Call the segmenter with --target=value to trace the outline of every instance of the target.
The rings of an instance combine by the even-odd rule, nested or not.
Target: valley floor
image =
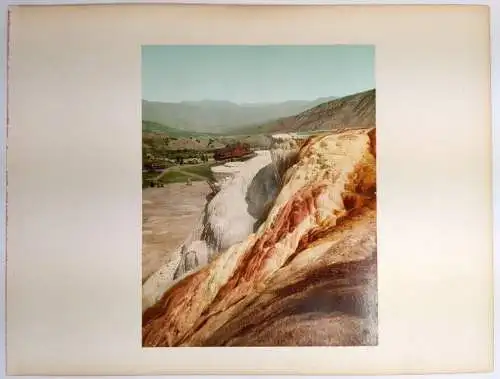
[[[206,202],[206,197],[211,191],[209,185],[204,181],[193,181],[190,186],[183,183],[172,183],[160,188],[147,188],[142,191],[143,196],[142,263],[142,282],[169,260],[169,252],[173,252],[188,236],[191,232],[202,212]]]

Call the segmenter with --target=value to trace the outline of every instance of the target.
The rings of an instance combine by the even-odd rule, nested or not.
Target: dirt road
[[[198,167],[206,165],[208,163],[198,163],[200,164],[195,164],[177,165],[168,167],[163,170],[154,180],[158,181],[159,180],[165,175],[169,172],[174,171],[180,171],[184,174],[201,179],[206,180],[206,177],[187,171],[184,171],[183,168]]]

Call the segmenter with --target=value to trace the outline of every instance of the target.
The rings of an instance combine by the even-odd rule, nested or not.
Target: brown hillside
[[[376,114],[375,100],[376,96],[375,89],[374,89],[324,103],[308,110],[297,115],[284,118],[268,123],[258,127],[259,131],[263,133],[288,132],[301,132],[319,130],[328,130],[342,128],[346,128],[371,127],[375,126],[375,112]]]

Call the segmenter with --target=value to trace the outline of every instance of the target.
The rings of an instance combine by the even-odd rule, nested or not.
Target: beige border
[[[488,7],[475,6],[264,6],[121,5],[117,6],[87,6],[15,7],[12,14],[9,90],[7,276],[7,360],[8,374],[133,374],[192,373],[375,374],[491,371],[493,363],[492,333],[492,226],[491,207]],[[141,244],[140,137],[140,44],[174,44],[376,44],[378,188],[379,296],[380,345],[376,347],[346,348],[299,348],[291,349],[212,348],[142,349],[140,345],[140,248]]]

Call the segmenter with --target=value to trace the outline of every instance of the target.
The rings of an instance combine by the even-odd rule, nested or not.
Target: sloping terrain
[[[167,125],[156,123],[157,122],[146,121],[142,120],[142,129],[143,133],[149,133],[153,134],[155,133],[162,134],[166,134],[172,137],[182,137],[186,138],[193,137],[202,137],[219,136],[219,134],[204,132],[189,131],[181,129],[171,127]]]
[[[172,132],[172,128],[184,132],[192,132],[230,134],[232,130],[245,125],[260,124],[272,120],[296,114],[333,98],[321,98],[313,101],[289,101],[281,103],[269,104],[265,103],[259,104],[238,104],[227,101],[188,101],[177,103],[154,102],[145,100],[142,101],[142,120],[151,123],[149,126],[160,132],[161,125],[165,125],[165,132]]]
[[[268,148],[270,143],[270,137],[264,135],[232,136],[195,135],[191,136],[184,134],[165,132],[142,132],[142,144],[144,152],[165,152],[184,149],[202,151],[217,149],[239,142],[259,149],[264,148]]]
[[[276,188],[274,177],[268,168],[271,162],[270,152],[265,152],[245,162],[241,162],[239,169],[230,180],[222,180],[218,192],[209,195],[209,199],[200,215],[197,223],[186,224],[192,230],[179,247],[168,252],[168,258],[143,285],[142,294],[143,310],[153,305],[171,284],[175,280],[197,267],[222,251],[243,240],[254,231],[254,225],[261,216],[268,202],[274,199]]]
[[[376,92],[373,88],[372,90],[367,91],[344,97],[323,103],[294,116],[290,116],[257,126],[241,128],[234,133],[247,134],[289,132],[303,132],[319,130],[329,130],[343,128],[374,127],[376,110],[375,105]]]
[[[279,190],[268,211],[261,212],[263,217],[256,230],[241,241],[231,245],[208,262],[190,272],[156,295],[157,301],[143,312],[143,346],[232,346],[373,345],[377,343],[376,228],[376,166],[375,129],[362,129],[343,132],[332,132],[310,137],[295,151],[292,143],[288,154],[279,153],[275,159],[276,167],[267,175],[278,175]]]
[[[192,232],[192,225],[196,223],[205,204],[205,198],[211,190],[206,182],[194,182],[189,186],[183,183],[175,183],[159,188],[148,188],[143,190],[142,211],[143,216],[142,239],[142,283],[146,280],[164,264],[171,260],[171,254],[185,239]]]
[[[248,125],[250,119],[245,119],[247,126],[227,129],[227,135],[195,131],[188,129],[178,129],[174,127],[162,125],[151,121],[143,121],[143,150],[152,152],[156,150],[165,151],[188,149],[193,150],[204,150],[217,149],[239,141],[258,149],[268,149],[270,142],[269,135],[278,133],[299,132],[308,132],[320,130],[336,130],[371,127],[375,127],[375,89],[330,101],[324,102],[294,116],[282,118],[262,124]],[[323,101],[329,99],[321,99],[317,101]]]

